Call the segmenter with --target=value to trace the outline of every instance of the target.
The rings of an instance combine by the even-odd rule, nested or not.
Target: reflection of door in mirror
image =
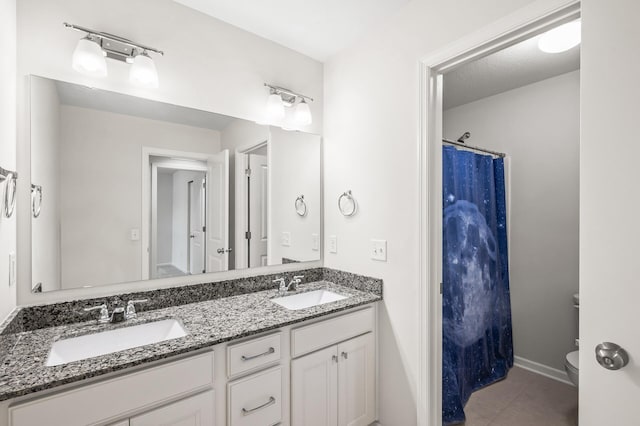
[[[208,167],[204,161],[190,160],[180,160],[153,156],[151,160],[151,226],[150,243],[151,259],[149,272],[152,279],[203,273],[205,260],[205,234],[206,226],[205,215],[206,197],[205,184]]]
[[[236,268],[247,268],[264,266],[268,265],[268,247],[267,243],[268,215],[268,167],[267,144],[264,142],[257,145],[239,150],[235,152],[236,194],[235,210],[236,236],[235,245],[237,249],[236,258]]]

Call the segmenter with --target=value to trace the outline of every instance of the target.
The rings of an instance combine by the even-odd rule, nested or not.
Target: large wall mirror
[[[31,142],[32,292],[50,291],[232,270],[320,259],[321,200],[320,191],[320,136],[260,125],[236,118],[35,76],[30,76]]]

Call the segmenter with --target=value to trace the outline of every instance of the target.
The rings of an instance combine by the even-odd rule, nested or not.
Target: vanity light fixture
[[[538,41],[538,48],[545,53],[560,53],[568,50],[580,44],[581,40],[581,20],[576,20],[552,29],[543,34]]]
[[[74,70],[84,74],[96,77],[104,77],[108,75],[106,58],[112,59],[131,64],[129,76],[130,82],[135,85],[148,88],[157,88],[159,83],[157,70],[153,59],[149,55],[149,51],[162,56],[163,52],[157,49],[137,43],[125,38],[111,34],[97,31],[76,25],[64,23],[64,27],[86,33],[85,37],[79,40],[72,57],[72,66]]]
[[[285,108],[292,108],[295,106],[293,117],[296,124],[304,126],[308,125],[312,123],[312,116],[307,100],[313,102],[313,98],[292,91],[281,87],[264,83],[270,90],[266,108],[267,112],[267,118],[269,122],[274,123],[280,122],[285,118],[286,114]]]

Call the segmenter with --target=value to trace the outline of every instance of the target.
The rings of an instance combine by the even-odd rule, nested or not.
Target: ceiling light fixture
[[[80,40],[73,53],[72,64],[73,69],[84,74],[96,77],[105,77],[107,73],[107,66],[105,58],[121,61],[132,65],[129,76],[131,83],[138,86],[149,88],[157,88],[159,84],[157,70],[153,60],[149,55],[149,51],[162,56],[163,52],[154,48],[137,43],[125,38],[72,24],[64,23],[64,27],[86,33],[85,37]]]
[[[546,53],[558,53],[566,51],[580,44],[581,40],[581,20],[576,20],[552,29],[543,34],[538,41],[538,46],[540,50]]]
[[[286,115],[285,107],[290,108],[295,107],[293,117],[296,125],[306,126],[312,123],[312,116],[307,100],[313,102],[313,98],[303,95],[281,87],[264,83],[264,85],[270,89],[266,107],[267,113],[267,119],[270,123],[275,124],[281,123],[284,119]]]

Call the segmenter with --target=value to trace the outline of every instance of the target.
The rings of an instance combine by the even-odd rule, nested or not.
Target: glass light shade
[[[159,82],[157,70],[153,59],[147,54],[143,52],[135,57],[130,69],[129,78],[131,83],[137,86],[147,88],[158,88]]]
[[[309,105],[303,99],[297,106],[295,112],[295,120],[297,124],[304,125],[310,125],[312,122],[312,117]]]
[[[74,70],[87,75],[98,77],[103,77],[107,76],[107,65],[104,53],[99,45],[95,42],[87,38],[82,38],[78,43],[72,55],[72,66]]]
[[[581,40],[581,21],[578,20],[570,22],[548,31],[542,35],[538,41],[538,46],[540,50],[546,53],[558,53],[566,51],[580,44]]]
[[[275,93],[271,93],[268,98],[266,107],[268,120],[272,122],[282,120],[285,116],[285,108],[282,99],[280,95]]]

